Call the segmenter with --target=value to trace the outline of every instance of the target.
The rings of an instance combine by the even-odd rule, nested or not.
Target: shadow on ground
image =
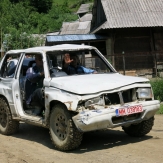
[[[152,138],[152,136],[149,136],[147,135],[143,137],[139,138],[131,137],[127,135],[119,128],[116,131],[115,129],[113,130],[109,129],[105,130],[96,131],[84,133],[82,142],[79,148],[65,153],[82,153],[89,152],[97,150],[101,150],[111,148],[138,142],[146,140]],[[55,150],[54,146],[50,138],[49,130],[45,128],[40,127],[27,124],[21,122],[19,131],[17,134],[13,135],[14,137],[39,143],[51,149]]]
[[[143,137],[131,137],[126,134],[125,133],[124,131],[120,130],[120,128],[119,127],[116,131],[115,129],[113,130],[109,129],[100,131],[96,131],[88,133],[85,133],[83,137],[83,140],[80,147],[79,148],[75,153],[79,153],[90,152],[95,150],[99,150],[112,148],[124,145],[135,143],[150,139],[153,137],[148,135],[147,135]]]

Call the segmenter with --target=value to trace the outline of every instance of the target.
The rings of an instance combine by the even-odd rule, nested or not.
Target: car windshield
[[[48,52],[47,54],[47,58],[49,67],[49,71],[50,70],[58,69],[58,71],[62,71],[66,72],[67,75],[81,74],[100,73],[105,73],[114,72],[114,71],[111,66],[108,65],[103,57],[102,57],[94,50],[79,50],[77,51],[60,51]],[[54,72],[53,70],[52,72]]]

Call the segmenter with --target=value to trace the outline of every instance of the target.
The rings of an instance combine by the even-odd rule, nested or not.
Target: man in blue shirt
[[[30,105],[35,107],[35,113],[38,114],[41,112],[44,107],[43,89],[43,84],[44,74],[43,63],[42,56],[38,54],[39,55],[35,55],[35,59],[36,65],[33,65],[35,66],[29,68],[26,73],[26,82],[25,86],[26,102],[26,103],[29,107]]]
[[[97,73],[95,70],[89,69],[79,65],[79,59],[77,55],[71,55],[71,57],[69,53],[66,53],[64,57],[63,65],[63,69],[68,75],[79,74],[86,74]]]

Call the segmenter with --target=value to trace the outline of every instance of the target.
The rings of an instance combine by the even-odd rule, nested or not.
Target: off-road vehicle
[[[108,61],[95,47],[82,45],[70,45],[66,44],[47,47],[36,47],[23,50],[11,50],[6,53],[0,64],[0,130],[1,134],[8,135],[15,133],[18,130],[20,121],[48,128],[50,131],[51,138],[56,148],[63,151],[77,148],[81,144],[83,133],[85,132],[117,127],[121,126],[127,135],[136,136],[143,136],[150,132],[154,123],[154,115],[160,106],[160,102],[158,100],[154,100],[152,89],[148,79],[144,78],[123,75],[118,73]],[[25,98],[26,94],[26,73],[27,69],[35,64],[35,55],[41,54],[43,59],[44,71],[45,77],[43,83],[45,106],[41,114],[35,116],[31,110],[36,107],[31,108],[27,106]],[[96,71],[96,73],[86,74],[78,74],[68,75],[63,69],[63,61],[65,53],[69,53],[71,55],[77,55],[79,59],[78,64],[82,66]],[[12,67],[12,70],[7,66],[9,57],[18,61],[15,67]]]

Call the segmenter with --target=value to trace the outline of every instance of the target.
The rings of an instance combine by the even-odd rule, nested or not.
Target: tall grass
[[[155,79],[152,79],[150,82],[153,90],[154,96],[154,98],[160,101],[160,102],[163,102],[163,79],[159,78]],[[163,103],[161,103],[161,105],[159,111],[156,113],[160,114],[163,114]]]
[[[163,79],[157,78],[159,79],[152,79],[150,82],[153,89],[153,91],[155,99],[162,101],[163,101]]]
[[[162,105],[161,103],[160,108],[157,112],[157,114],[163,114],[163,103]]]

